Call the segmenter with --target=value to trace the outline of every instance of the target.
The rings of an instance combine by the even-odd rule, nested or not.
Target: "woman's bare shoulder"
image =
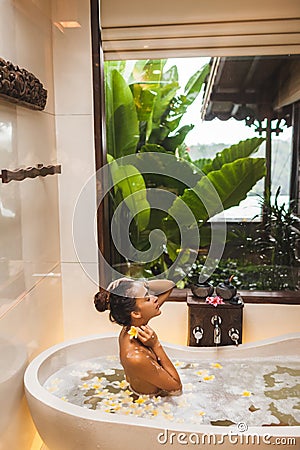
[[[151,364],[151,359],[153,362],[153,359],[151,355],[148,350],[142,347],[138,346],[136,347],[131,349],[127,349],[127,351],[122,354],[122,362],[126,364],[127,367],[133,367],[131,368],[139,367],[146,365]]]

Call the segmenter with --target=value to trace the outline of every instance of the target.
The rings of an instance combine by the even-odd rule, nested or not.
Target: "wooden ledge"
[[[238,290],[239,293],[243,299],[244,303],[252,304],[273,304],[296,305],[300,305],[300,291],[254,291]],[[187,302],[187,296],[191,294],[191,290],[186,288],[187,289],[177,289],[175,288],[172,292],[167,301],[178,302]]]

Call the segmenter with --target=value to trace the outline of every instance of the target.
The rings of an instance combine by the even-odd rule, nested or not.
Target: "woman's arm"
[[[163,389],[169,392],[173,392],[180,393],[182,389],[181,381],[177,371],[165,352],[159,341],[155,332],[147,325],[138,329],[138,339],[147,347],[151,348],[157,357],[158,362],[155,361],[148,358],[142,358],[138,357],[139,363],[138,376],[148,382],[161,389]]]
[[[158,279],[154,280],[149,280],[148,283],[150,293],[152,293],[158,297],[158,302],[160,306],[161,306],[171,293],[175,285],[175,284],[172,280],[162,279]]]
[[[130,278],[126,277],[122,277],[116,280],[111,282],[106,289],[108,291],[112,291],[117,288],[120,283],[124,281],[134,281]]]
[[[168,297],[174,288],[175,284],[172,280],[162,279],[157,279],[153,280],[146,281],[142,280],[140,281],[145,283],[149,288],[151,294],[152,293],[158,297],[159,306],[161,306]],[[107,291],[112,291],[117,288],[120,283],[124,281],[135,281],[126,277],[122,277],[110,283],[107,288]]]

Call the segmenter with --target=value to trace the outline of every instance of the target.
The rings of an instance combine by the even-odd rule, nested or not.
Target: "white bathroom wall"
[[[243,343],[248,343],[266,339],[291,333],[300,333],[300,305],[250,304],[245,304],[243,312]],[[72,320],[64,319],[68,321],[68,338],[72,338],[79,337],[83,335],[114,332],[119,334],[120,326],[110,322],[108,312],[100,313],[95,310],[90,302],[83,302],[79,295],[75,295],[72,305],[76,312],[72,316]],[[186,346],[188,338],[188,305],[184,302],[174,302],[170,301],[165,303],[162,308],[162,314],[156,318],[152,319],[150,324],[155,330],[162,341]],[[77,282],[75,288],[79,288],[79,282]],[[71,300],[68,305],[71,309]]]
[[[0,450],[30,450],[35,431],[24,399],[23,386],[23,374],[26,364],[41,351],[63,339],[59,231],[58,188],[58,175],[43,178],[27,179],[21,182],[13,181],[7,184],[0,184],[0,446]],[[0,99],[0,168],[14,169],[23,168],[41,163],[45,165],[60,163],[57,159],[53,82],[51,0],[0,0],[0,57],[30,71],[41,81],[49,93],[45,111],[34,111]]]
[[[0,157],[1,167],[11,169],[39,164],[61,163],[62,175],[10,183],[1,186],[0,205],[0,289],[1,293],[0,312],[0,336],[4,338],[0,346],[1,356],[7,346],[6,341],[11,339],[11,333],[20,335],[17,346],[24,350],[28,361],[45,348],[72,335],[74,327],[81,334],[88,334],[90,320],[93,316],[92,301],[94,293],[97,289],[97,255],[95,249],[87,249],[86,260],[89,276],[85,273],[76,257],[73,244],[72,231],[73,214],[78,195],[87,180],[94,171],[93,114],[89,1],[23,0],[0,0],[0,57],[9,60],[30,71],[38,77],[48,91],[47,108],[42,112],[32,111],[0,100]],[[18,396],[13,398],[14,413],[10,418],[10,425],[5,435],[0,433],[0,450],[28,450],[34,437],[34,430],[24,402],[21,379],[24,369],[23,363],[18,373]],[[62,2],[66,11],[75,11],[80,27],[73,29],[60,29],[52,24],[59,19]],[[6,400],[0,387],[0,427],[9,417],[4,406]],[[81,216],[95,215],[96,203],[92,198]],[[50,282],[55,283],[56,290],[47,290]],[[62,310],[62,292],[64,301]]]
[[[93,297],[98,287],[98,274],[96,240],[94,248],[86,244],[85,261],[89,274],[86,273],[76,255],[72,233],[74,212],[79,194],[95,171],[95,159],[93,121],[92,68],[92,60],[89,1],[68,0],[64,2],[65,7],[62,13],[67,17],[68,11],[70,16],[75,13],[79,28],[53,29],[53,52],[55,87],[55,102],[58,158],[63,166],[63,175],[59,179],[60,224],[61,242],[61,257],[64,321],[65,338],[72,337],[74,333],[87,334],[91,332],[90,325]],[[85,220],[96,218],[96,188],[93,180],[91,189],[93,193],[80,212],[81,217]],[[61,20],[59,8],[55,20]],[[84,236],[81,243],[85,246]]]
[[[59,264],[51,273],[37,281],[33,288],[23,296],[21,296],[11,309],[1,316],[0,325],[0,450],[30,450],[36,431],[25,400],[23,386],[23,375],[29,361],[42,351],[62,340],[61,288],[60,269]]]
[[[300,305],[270,304],[246,304],[244,308],[244,327],[243,338],[244,342],[253,342],[270,338],[286,334],[300,332]]]

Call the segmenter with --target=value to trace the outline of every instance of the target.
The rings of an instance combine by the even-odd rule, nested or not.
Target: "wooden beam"
[[[241,93],[236,91],[235,93],[215,92],[211,93],[210,101],[217,102],[231,102],[237,104],[251,104],[253,105],[260,104],[260,101],[257,97],[257,93],[244,93],[246,92]]]
[[[271,120],[267,118],[266,133],[265,155],[266,161],[266,173],[264,183],[264,202],[268,203],[270,202],[271,188],[271,170],[272,148],[272,133]],[[263,207],[263,214],[262,219],[264,224],[266,220],[267,219],[266,215],[267,213],[265,209]]]
[[[94,138],[96,171],[106,164],[105,121],[104,83],[104,69],[103,54],[101,40],[100,22],[99,13],[99,4],[98,0],[90,0],[91,14],[91,33],[92,51],[93,97],[94,121]],[[97,209],[97,228],[98,248],[106,260],[110,261],[109,213],[108,202],[108,197],[106,196]],[[112,280],[105,280],[105,270],[100,263],[98,270],[99,274],[100,286],[106,285]],[[102,197],[100,192],[97,192],[97,196]],[[101,189],[98,185],[96,189]]]
[[[293,105],[292,114],[293,135],[292,140],[292,161],[290,185],[290,201],[296,202],[296,214],[300,214],[300,201],[299,197],[300,179],[300,102],[298,102]]]

